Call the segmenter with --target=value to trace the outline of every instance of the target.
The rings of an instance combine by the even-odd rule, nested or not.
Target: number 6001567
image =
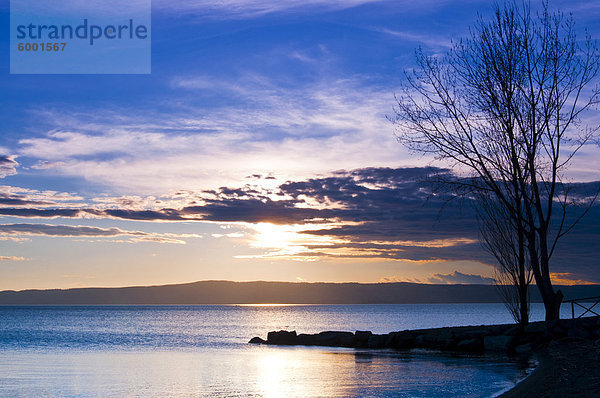
[[[36,51],[45,52],[55,52],[64,51],[67,43],[40,42],[41,43],[18,43],[18,51],[28,51],[38,52]]]

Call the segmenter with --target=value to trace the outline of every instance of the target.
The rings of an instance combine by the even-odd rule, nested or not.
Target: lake
[[[376,333],[434,327],[507,323],[512,321],[503,304],[405,304],[401,305],[214,305],[176,306],[0,306],[0,396],[15,397],[369,397],[488,397],[508,388],[524,376],[530,363],[500,357],[456,355],[422,351],[367,350],[319,347],[283,347],[251,345],[246,342],[255,335],[265,338],[268,331],[286,329],[308,334],[328,330],[370,330]],[[543,320],[543,305],[532,304],[532,320]]]

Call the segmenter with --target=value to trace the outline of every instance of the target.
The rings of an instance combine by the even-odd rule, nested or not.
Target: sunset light
[[[600,1],[514,0],[126,0],[0,0],[0,98],[0,397],[170,397],[234,397],[311,398],[315,397],[548,398],[600,396]]]

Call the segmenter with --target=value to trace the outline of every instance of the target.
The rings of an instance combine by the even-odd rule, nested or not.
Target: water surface
[[[317,305],[261,306],[58,306],[0,307],[0,396],[28,397],[41,396],[74,397],[350,397],[354,396],[391,397],[489,397],[511,386],[524,375],[526,364],[500,357],[460,356],[420,351],[403,352],[314,347],[277,347],[246,344],[252,336],[266,336],[267,331],[285,329],[307,334],[328,330],[368,330],[379,333],[408,329],[511,322],[510,316],[502,304],[428,304],[424,305]],[[533,304],[533,319],[543,317],[543,308]]]

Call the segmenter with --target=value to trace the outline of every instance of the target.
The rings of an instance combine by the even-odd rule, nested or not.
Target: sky
[[[466,36],[480,14],[486,19],[493,13],[489,1],[453,1],[289,0],[175,1],[157,0],[152,3],[152,73],[143,75],[17,75],[9,73],[9,31],[3,27],[0,40],[0,290],[13,289],[151,285],[218,279],[240,281],[256,280],[349,282],[491,283],[495,264],[481,247],[473,214],[468,204],[443,206],[445,199],[431,196],[427,178],[454,173],[431,158],[410,152],[395,140],[393,122],[394,94],[404,82],[403,71],[415,66],[414,50],[420,47],[429,54],[444,54],[453,41]],[[578,228],[561,243],[552,267],[556,283],[600,283],[597,249],[600,236],[600,206],[594,206]],[[570,180],[588,188],[600,180],[600,151],[596,143],[584,146],[570,168]],[[570,1],[550,4],[574,15],[578,32],[600,38],[600,2]],[[1,0],[0,23],[8,27],[10,2]]]

